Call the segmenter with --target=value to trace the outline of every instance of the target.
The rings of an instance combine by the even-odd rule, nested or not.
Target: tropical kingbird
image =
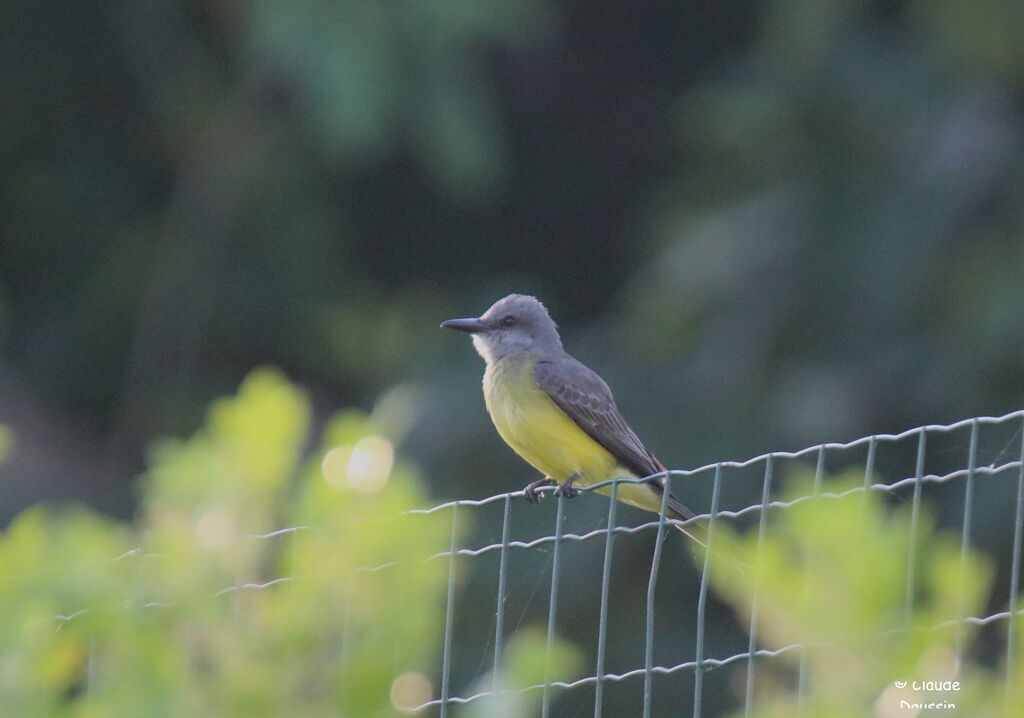
[[[545,476],[525,486],[524,495],[532,502],[538,501],[537,487],[557,483],[555,494],[570,498],[578,493],[574,485],[586,486],[616,478],[652,478],[643,483],[619,483],[616,497],[623,502],[659,514],[667,481],[665,468],[644,445],[619,412],[609,388],[599,375],[564,351],[557,328],[544,305],[532,296],[512,294],[496,302],[479,318],[450,319],[440,326],[471,333],[475,348],[486,362],[483,386],[486,407],[499,434],[512,449]],[[695,514],[669,493],[668,513],[671,518],[690,519]],[[610,484],[596,490],[607,495],[612,492]],[[694,533],[689,525],[683,531],[703,544]]]

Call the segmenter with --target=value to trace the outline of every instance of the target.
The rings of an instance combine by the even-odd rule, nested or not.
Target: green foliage
[[[135,509],[118,474],[154,436],[190,434],[209,400],[255,362],[276,362],[323,391],[323,402],[365,404],[390,386],[414,386],[426,400],[409,418],[408,451],[434,470],[446,496],[479,497],[523,485],[523,465],[495,437],[480,403],[478,362],[464,344],[436,330],[437,320],[479,310],[508,290],[538,292],[552,307],[573,353],[602,373],[637,433],[668,466],[680,467],[1024,406],[1024,281],[1024,106],[1020,0],[915,0],[909,3],[796,2],[740,3],[556,3],[551,0],[450,0],[446,3],[278,0],[237,3],[13,3],[0,7],[0,54],[5,51],[0,186],[0,415],[18,441],[0,468],[5,520],[40,497],[79,498],[123,515]],[[230,450],[209,439],[157,450],[135,538],[177,545],[171,523],[193,539],[200,514],[207,539],[232,528],[283,526],[300,514],[295,480],[273,487],[275,469],[253,459],[261,486],[238,496]],[[978,545],[1006,555],[1006,493],[996,484],[979,493]],[[669,616],[661,644],[685,646],[693,639],[686,604],[666,592],[656,615]],[[589,586],[592,564],[569,562],[566,581]],[[635,660],[630,642],[608,646],[610,666]],[[522,517],[523,534],[551,530],[542,511]],[[629,635],[633,612],[613,613],[609,635]],[[290,567],[252,559],[239,565],[272,577]],[[736,505],[758,501],[757,482],[742,483]],[[879,457],[880,473],[903,471],[898,458]],[[686,499],[706,506],[710,494],[694,485]],[[709,649],[731,646],[725,626]],[[383,500],[350,487],[354,502]],[[579,641],[596,642],[597,621]]]
[[[992,579],[990,563],[972,551],[961,558],[959,538],[937,533],[923,510],[913,532],[909,506],[887,511],[876,494],[857,492],[842,498],[816,497],[801,501],[771,515],[761,549],[755,534],[740,537],[723,525],[721,536],[758,557],[757,568],[748,572],[735,562],[713,562],[712,583],[747,617],[756,594],[760,638],[766,647],[777,648],[796,643],[805,643],[805,693],[802,698],[779,685],[792,685],[791,679],[772,680],[779,663],[759,661],[760,685],[755,715],[763,718],[795,715],[800,704],[806,715],[842,717],[901,715],[901,702],[951,702],[956,709],[943,707],[943,715],[971,716],[1006,715],[1000,678],[962,660],[976,628],[956,619],[982,615]],[[914,691],[912,681],[959,681],[958,690],[931,692]],[[794,667],[802,654],[792,648],[774,659]],[[912,596],[908,611],[906,585],[910,554],[914,556]],[[791,499],[811,494],[809,482],[800,482]],[[896,686],[896,681],[910,681],[911,686]]]
[[[329,421],[321,450],[308,463],[301,460],[309,437],[310,411],[306,396],[273,371],[254,372],[235,397],[214,403],[205,429],[186,442],[164,442],[154,451],[138,521],[130,527],[81,510],[30,509],[17,518],[0,542],[0,688],[6,714],[22,716],[337,716],[385,716],[431,698],[447,574],[447,561],[424,559],[447,548],[451,521],[445,514],[411,515],[400,513],[423,505],[425,496],[414,470],[394,458],[393,446],[366,417],[352,412]],[[258,536],[281,527],[304,527],[272,537]]]
[[[382,5],[352,1],[336,2],[258,0],[245,15],[243,35],[247,59],[254,64],[267,61],[302,91],[306,104],[304,115],[322,148],[345,159],[380,153],[393,143],[396,134],[407,139],[439,182],[459,194],[476,193],[500,172],[502,156],[492,100],[482,88],[482,73],[475,59],[481,43],[491,39],[517,45],[542,31],[548,16],[539,3],[486,0],[456,0],[439,5],[418,3]]]

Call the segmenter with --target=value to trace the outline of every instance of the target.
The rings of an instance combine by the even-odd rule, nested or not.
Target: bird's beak
[[[489,328],[487,324],[478,318],[459,318],[445,321],[439,325],[443,328],[449,328],[470,333],[479,333]]]

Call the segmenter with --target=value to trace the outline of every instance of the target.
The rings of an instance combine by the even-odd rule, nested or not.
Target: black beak
[[[481,332],[489,328],[487,324],[478,318],[459,318],[445,321],[440,324],[441,328],[449,328],[470,333],[476,333]]]

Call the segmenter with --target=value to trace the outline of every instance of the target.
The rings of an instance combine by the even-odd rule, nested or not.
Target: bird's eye
[[[517,322],[516,316],[510,315],[506,315],[502,320],[502,324],[507,327],[514,326]]]

